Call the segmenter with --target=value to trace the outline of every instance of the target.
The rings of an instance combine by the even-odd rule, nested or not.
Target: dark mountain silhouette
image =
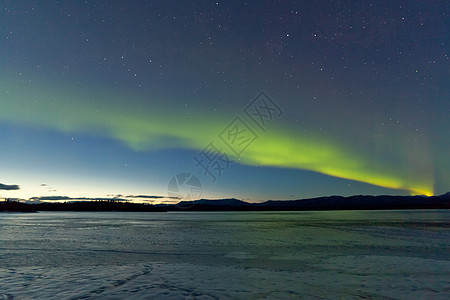
[[[401,209],[450,209],[450,192],[439,196],[391,196],[387,195],[381,196],[359,195],[347,197],[339,196],[333,196],[314,198],[299,200],[271,200],[260,203],[249,203],[234,198],[214,200],[204,199],[192,201],[182,201],[176,204],[159,204],[155,205],[134,203],[122,201],[110,200],[82,201],[74,202],[29,204],[16,201],[8,201],[0,202],[0,211],[28,212],[45,211],[132,211],[153,212],[176,211],[296,211],[319,210],[378,210]]]
[[[450,192],[448,192],[444,194],[440,196],[444,198],[450,199]]]
[[[204,199],[193,201],[183,201],[175,205],[162,204],[157,207],[163,207],[169,211],[189,210],[192,211],[291,211],[314,210],[365,210],[388,209],[450,209],[450,192],[443,195],[430,197],[422,196],[391,196],[387,195],[381,196],[360,195],[347,197],[339,196],[333,196],[314,198],[299,200],[271,200],[260,203],[249,203],[236,199],[232,199],[210,200]]]
[[[197,209],[201,207],[208,208],[217,208],[220,210],[225,210],[233,208],[242,208],[249,207],[253,204],[251,204],[237,199],[231,198],[233,199],[224,199],[214,200],[204,199],[193,201],[181,201],[174,206],[180,209],[187,209],[195,207]],[[169,208],[173,208],[173,205],[169,205],[160,205]]]

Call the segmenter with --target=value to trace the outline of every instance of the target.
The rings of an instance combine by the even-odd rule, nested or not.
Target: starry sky
[[[0,183],[5,186],[18,185],[20,189],[2,188],[0,196],[27,199],[34,197],[125,197],[170,202],[180,198],[219,198],[234,197],[248,201],[276,199],[297,199],[317,196],[366,194],[423,195],[444,194],[450,188],[450,125],[449,1],[146,1],[0,1]]]

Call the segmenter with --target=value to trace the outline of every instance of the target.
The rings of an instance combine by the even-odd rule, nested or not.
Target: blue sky
[[[5,1],[1,5],[0,18],[2,59],[0,63],[0,183],[20,185],[19,191],[2,191],[0,196],[26,198],[43,196],[104,197],[111,195],[167,195],[167,186],[173,176],[186,171],[201,180],[203,197],[212,198],[234,197],[251,201],[274,199],[294,199],[327,195],[380,194],[441,194],[447,192],[450,183],[449,138],[449,5],[447,1],[375,1],[326,1],[316,4],[309,1],[194,1],[135,1],[131,3],[118,1],[93,2]],[[209,161],[204,151],[211,150],[211,142],[215,147],[215,160]],[[195,158],[208,162],[206,170]],[[223,168],[225,160],[234,161]]]

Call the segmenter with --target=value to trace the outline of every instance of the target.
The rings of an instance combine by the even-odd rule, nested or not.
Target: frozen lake
[[[230,299],[321,299],[325,298],[376,299],[449,299],[450,292],[450,211],[440,210],[423,211],[347,211],[325,212],[185,212],[177,213],[65,212],[43,212],[32,214],[14,214],[0,213],[0,299]]]

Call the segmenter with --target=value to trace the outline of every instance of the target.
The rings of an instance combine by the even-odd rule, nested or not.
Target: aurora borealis
[[[4,192],[0,196],[27,198],[35,196],[104,197],[108,195],[167,195],[167,183],[176,174],[186,171],[194,174],[202,181],[204,198],[234,197],[253,201],[330,195],[377,194],[438,194],[447,192],[450,185],[449,132],[450,93],[449,54],[449,5],[447,1],[377,1],[325,1],[315,4],[308,1],[203,1],[195,2],[157,1],[51,2],[25,2],[3,1],[0,14],[2,59],[0,73],[0,134],[1,184],[19,184],[21,190]],[[194,158],[212,141],[233,162],[214,183],[194,162]],[[264,128],[257,127],[243,110],[262,90],[282,109],[282,114],[269,118]],[[236,117],[241,118],[258,137],[238,155],[219,136]]]

